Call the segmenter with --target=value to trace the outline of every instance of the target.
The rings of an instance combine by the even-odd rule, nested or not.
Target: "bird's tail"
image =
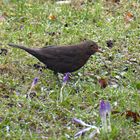
[[[25,46],[13,44],[14,43],[9,43],[8,45],[13,47],[18,48],[25,50],[29,49],[25,47]]]
[[[26,51],[27,52],[35,56],[36,54],[36,49],[29,48],[21,45],[17,45],[12,43],[7,44],[12,47],[19,48]]]

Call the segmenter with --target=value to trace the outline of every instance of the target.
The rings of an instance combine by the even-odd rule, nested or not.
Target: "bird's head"
[[[96,45],[98,44],[93,41],[89,41],[91,40],[87,41],[86,42],[87,46],[90,54],[93,54],[97,52],[103,53],[101,49],[98,45]]]

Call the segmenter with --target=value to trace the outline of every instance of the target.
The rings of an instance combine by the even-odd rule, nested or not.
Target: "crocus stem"
[[[64,101],[63,100],[63,90],[66,84],[64,82],[60,90],[60,102]]]
[[[110,114],[108,114],[108,120],[107,118],[108,122],[108,132],[111,132],[111,125],[110,118]]]
[[[105,116],[103,119],[102,117],[102,128],[105,133],[107,133],[107,128],[108,130],[107,125],[107,121]]]

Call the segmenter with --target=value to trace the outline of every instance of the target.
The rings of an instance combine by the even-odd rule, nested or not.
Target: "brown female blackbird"
[[[98,45],[94,42],[92,41],[85,41],[75,45],[57,46],[46,46],[42,48],[28,48],[23,46],[10,43],[7,45],[14,47],[19,48],[24,50],[35,57],[46,65],[48,69],[52,70],[55,73],[62,73],[73,72],[79,69],[86,63],[90,56],[94,54],[96,52],[101,52],[99,49]]]

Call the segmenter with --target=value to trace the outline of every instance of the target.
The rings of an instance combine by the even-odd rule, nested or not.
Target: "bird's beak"
[[[97,52],[103,53],[102,49],[100,47],[99,49],[98,47]]]

